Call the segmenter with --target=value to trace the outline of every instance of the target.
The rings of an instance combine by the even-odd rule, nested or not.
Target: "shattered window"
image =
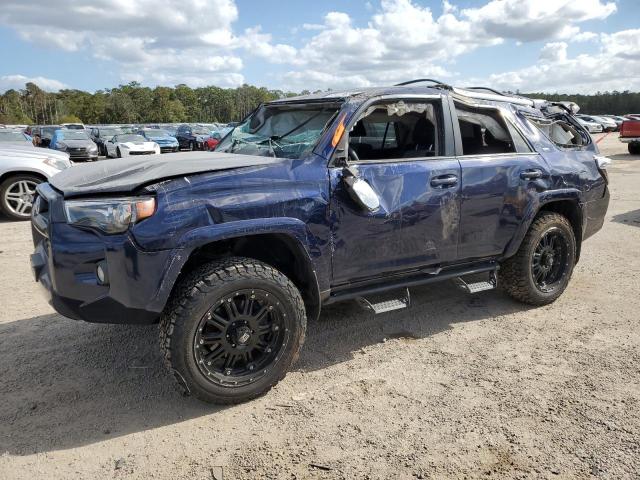
[[[221,152],[278,157],[294,159],[301,158],[311,152],[324,132],[332,122],[340,106],[334,103],[315,103],[311,104],[265,105],[260,107],[244,122],[233,129],[216,148],[216,152]]]
[[[354,125],[349,134],[349,150],[350,158],[361,160],[373,160],[430,157],[441,155],[442,133],[439,129],[439,112],[433,104],[398,101],[393,103],[377,104],[368,108],[362,116]]]
[[[518,138],[518,148],[507,125],[501,116],[498,110],[484,108],[480,109],[474,109],[456,104],[456,110],[459,122],[463,151],[463,155],[478,155],[516,152],[520,150],[531,151],[523,138]]]
[[[588,143],[584,136],[572,125],[561,117],[557,118],[542,118],[527,116],[527,119],[543,133],[548,138],[559,147],[566,148],[572,148],[579,147]]]

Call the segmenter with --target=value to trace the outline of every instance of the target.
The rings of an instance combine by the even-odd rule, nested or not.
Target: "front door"
[[[372,212],[356,202],[344,181],[344,167],[331,167],[329,171],[332,191],[331,210],[333,229],[333,271],[334,285],[373,278],[404,271],[439,266],[456,261],[460,213],[460,163],[453,155],[452,133],[449,112],[439,98],[427,100],[387,100],[368,107],[348,134],[349,169],[369,184],[377,196],[380,206]]]

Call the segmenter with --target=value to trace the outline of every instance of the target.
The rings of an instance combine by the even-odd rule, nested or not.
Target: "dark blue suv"
[[[215,152],[185,153],[179,161],[155,157],[133,163],[128,159],[72,167],[39,186],[32,214],[35,253],[30,257],[35,277],[47,291],[54,309],[68,317],[92,322],[160,324],[161,346],[168,365],[184,390],[206,401],[231,404],[258,396],[279,381],[296,359],[304,339],[307,319],[317,319],[322,305],[353,298],[376,313],[409,306],[408,287],[450,279],[471,293],[499,286],[516,299],[535,306],[551,303],[565,290],[580,254],[582,241],[601,228],[609,200],[606,160],[573,115],[578,106],[509,96],[484,88],[459,89],[438,83],[409,82],[399,86],[289,98],[262,105],[223,139]]]

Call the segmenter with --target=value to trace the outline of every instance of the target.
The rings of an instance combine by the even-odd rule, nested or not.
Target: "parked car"
[[[117,128],[106,126],[96,126],[91,128],[90,133],[90,137],[98,147],[99,154],[103,156],[107,156],[106,142],[108,142],[113,136],[118,135],[125,133],[121,128]]]
[[[150,142],[155,142],[160,148],[161,153],[171,152],[175,152],[179,151],[179,144],[177,139],[166,131],[161,129],[150,128],[138,130],[137,134],[142,136]]]
[[[628,117],[623,123],[620,129],[620,133],[619,140],[624,143],[628,143],[628,152],[631,154],[640,154],[640,115],[638,118]]]
[[[221,127],[213,131],[212,130],[210,137],[205,140],[204,149],[206,150],[213,151],[220,142],[224,136],[233,128],[225,127]]]
[[[52,138],[55,131],[63,128],[59,125],[45,125],[41,126],[35,126],[32,130],[33,142],[35,146],[44,148],[48,148],[50,144]]]
[[[56,174],[72,165],[67,154],[58,152],[36,149],[29,145],[19,146],[0,144],[0,212],[10,219],[19,220],[25,220],[30,217],[36,186],[49,179]]]
[[[72,318],[104,323],[160,323],[160,341],[165,359],[185,392],[214,403],[234,403],[260,396],[280,380],[299,355],[308,321],[316,321],[323,305],[354,298],[375,314],[409,306],[408,287],[454,279],[468,293],[501,287],[515,299],[531,305],[546,305],[557,299],[567,287],[584,241],[602,227],[609,200],[605,158],[598,155],[597,146],[573,116],[574,106],[436,84],[427,87],[415,81],[400,86],[325,93],[277,100],[261,106],[219,144],[215,153],[185,152],[180,161],[160,157],[131,164],[123,160],[73,167],[39,186],[37,201],[48,207],[33,218],[35,253],[30,257],[33,271],[59,313]]]
[[[0,146],[7,146],[11,145],[16,146],[22,146],[33,147],[32,138],[28,135],[19,130],[7,129],[0,129]]]
[[[576,119],[580,124],[582,126],[590,133],[603,133],[603,128],[601,123],[590,120],[587,120],[582,117],[578,116],[577,115]]]
[[[613,119],[608,118],[604,116],[595,116],[584,116],[583,118],[588,121],[593,121],[601,124],[603,128],[603,131],[608,132],[617,131],[618,127],[616,123]]]
[[[143,136],[136,134],[122,134],[115,136],[106,143],[107,153],[107,157],[114,157],[118,158],[136,155],[160,154],[160,147],[157,143],[149,141]]]
[[[62,123],[61,125],[63,128],[75,130],[84,130],[86,129],[84,124],[80,123]]]
[[[612,115],[607,115],[603,116],[611,120],[615,123],[616,123],[616,130],[619,130],[621,125],[624,120],[624,118],[620,116]]]
[[[98,159],[98,147],[90,138],[85,130],[61,128],[55,131],[48,148],[68,153],[72,161],[94,161]]]
[[[206,139],[210,137],[211,133],[207,128],[199,126],[193,126],[185,124],[177,128],[175,136],[179,143],[180,149],[193,150],[203,150]]]

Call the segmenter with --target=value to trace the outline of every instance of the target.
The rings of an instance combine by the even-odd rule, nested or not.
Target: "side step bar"
[[[354,299],[386,292],[396,289],[410,287],[452,279],[456,279],[463,276],[472,275],[482,273],[495,272],[499,266],[494,262],[487,262],[479,265],[459,267],[443,270],[437,275],[423,273],[405,277],[396,278],[390,277],[376,283],[362,285],[358,287],[341,287],[334,288],[334,292],[325,300],[324,304],[329,304],[340,301]]]
[[[491,271],[488,280],[484,280],[472,282],[466,282],[461,276],[455,279],[456,284],[462,289],[468,293],[472,294],[484,291],[495,289],[497,286],[497,279],[495,271]]]
[[[409,289],[405,288],[405,298],[396,298],[384,299],[377,301],[371,301],[363,297],[357,298],[357,302],[365,309],[371,311],[375,314],[379,314],[391,311],[407,308],[410,306],[410,296]]]

